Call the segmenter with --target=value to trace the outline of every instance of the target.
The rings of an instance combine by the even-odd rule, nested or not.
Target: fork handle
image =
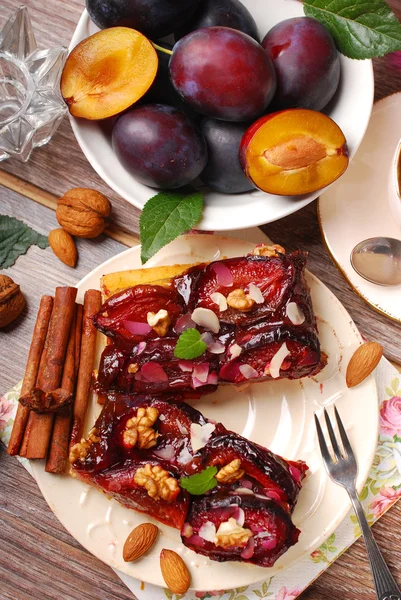
[[[390,571],[384,559],[374,538],[373,534],[365,516],[363,508],[354,487],[354,490],[347,490],[351,500],[360,525],[366,547],[378,600],[401,600],[401,592]]]

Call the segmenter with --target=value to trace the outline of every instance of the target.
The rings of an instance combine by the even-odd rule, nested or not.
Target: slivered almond
[[[52,230],[49,234],[48,241],[55,255],[66,265],[73,268],[76,266],[78,255],[74,239],[68,232],[61,228]]]
[[[186,565],[180,556],[175,552],[171,550],[163,549],[160,554],[160,564],[162,575],[167,586],[172,593],[177,594],[185,594],[189,588],[191,580],[189,571]]]
[[[381,345],[376,342],[366,342],[357,348],[350,360],[347,367],[346,376],[346,383],[348,388],[354,387],[358,385],[370,375],[378,364],[383,354],[383,349]]]
[[[125,562],[131,562],[143,556],[153,545],[157,537],[159,530],[157,526],[151,523],[143,523],[133,529],[127,538],[123,548],[123,558]]]

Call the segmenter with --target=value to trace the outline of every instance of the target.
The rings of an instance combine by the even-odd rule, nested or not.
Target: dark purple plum
[[[185,114],[170,106],[158,104],[152,104],[137,107],[119,117],[113,129],[112,138],[113,149],[123,166],[140,182],[151,187],[162,189],[173,189],[181,187],[195,180],[206,165],[207,159],[207,150],[205,141],[202,136]]]
[[[141,104],[147,104],[154,103],[172,106],[185,113],[194,123],[202,119],[200,115],[192,110],[182,99],[176,91],[170,79],[169,65],[170,55],[160,50],[156,49],[159,61],[157,75],[152,85],[149,90],[141,100]],[[157,43],[171,51],[172,46],[164,42]]]
[[[333,39],[327,29],[318,21],[309,17],[298,17],[285,20],[279,23],[270,30],[262,41],[262,45],[273,62],[277,76],[277,91],[271,106],[275,109],[302,108],[320,111],[327,105],[334,95],[338,87],[340,79],[340,58]]]
[[[175,38],[177,41],[189,33],[198,29],[216,26],[220,26],[229,27],[243,32],[258,41],[260,40],[256,23],[248,9],[238,0],[203,0],[192,17],[187,21],[183,27],[175,32]]]
[[[192,15],[196,9],[200,0],[86,0],[86,7],[93,22],[101,29],[118,26],[130,27],[139,31],[148,37],[153,38],[163,37],[174,32],[177,28],[182,26]]]
[[[201,131],[206,141],[208,150],[208,162],[200,177],[203,182],[211,188],[216,191],[224,193],[240,193],[252,190],[254,187],[249,181],[245,175],[240,163],[239,156],[239,146],[244,133],[247,129],[248,125],[243,123],[235,123],[208,118],[204,118],[200,124]]]
[[[276,77],[273,65],[263,48],[251,37],[239,31],[224,27],[211,27],[195,31],[182,38],[174,47],[170,63],[170,74],[174,87],[181,96],[194,110],[211,117],[229,121],[248,121],[260,116],[270,103],[276,88]]]

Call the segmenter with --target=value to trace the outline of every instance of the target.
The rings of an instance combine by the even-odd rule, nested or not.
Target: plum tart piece
[[[139,285],[119,292],[107,300],[94,318],[94,325],[112,341],[104,350],[98,374],[98,391],[117,389],[133,393],[163,394],[173,391],[187,398],[195,398],[214,391],[219,384],[285,378],[293,379],[315,375],[325,366],[325,359],[320,347],[310,293],[304,276],[307,254],[299,251],[286,256],[282,248],[261,246],[248,256],[197,265],[159,285]],[[177,358],[176,348],[179,337],[187,329],[197,329],[205,347],[200,356],[190,360]]]

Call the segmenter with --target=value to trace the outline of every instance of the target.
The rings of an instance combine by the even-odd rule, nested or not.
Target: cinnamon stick
[[[34,328],[23,382],[21,390],[21,396],[29,393],[34,389],[36,382],[41,358],[46,338],[53,306],[53,296],[43,296],[41,299]],[[29,416],[30,409],[19,404],[7,450],[10,455],[18,455],[24,434]]]
[[[75,402],[74,404],[73,423],[70,445],[73,445],[81,440],[87,408],[92,377],[96,347],[96,340],[97,332],[92,322],[92,318],[100,309],[102,302],[101,293],[97,290],[89,290],[85,293],[84,302],[84,308],[82,330],[81,351]]]
[[[70,407],[56,415],[54,423],[48,458],[46,465],[46,471],[53,473],[63,473],[66,467],[68,456],[72,411],[73,409],[71,405]],[[61,387],[66,390],[74,394],[79,365],[80,355],[81,335],[83,312],[83,305],[77,304],[75,314],[70,333],[65,362]]]
[[[60,387],[70,330],[75,308],[75,301],[78,289],[70,287],[57,287],[55,295],[54,304],[45,345],[44,356],[39,369],[36,387],[45,392],[51,392]],[[30,459],[37,458],[46,458],[54,420],[54,413],[47,413],[39,414],[32,411],[30,415],[26,432],[26,451],[25,456]]]

